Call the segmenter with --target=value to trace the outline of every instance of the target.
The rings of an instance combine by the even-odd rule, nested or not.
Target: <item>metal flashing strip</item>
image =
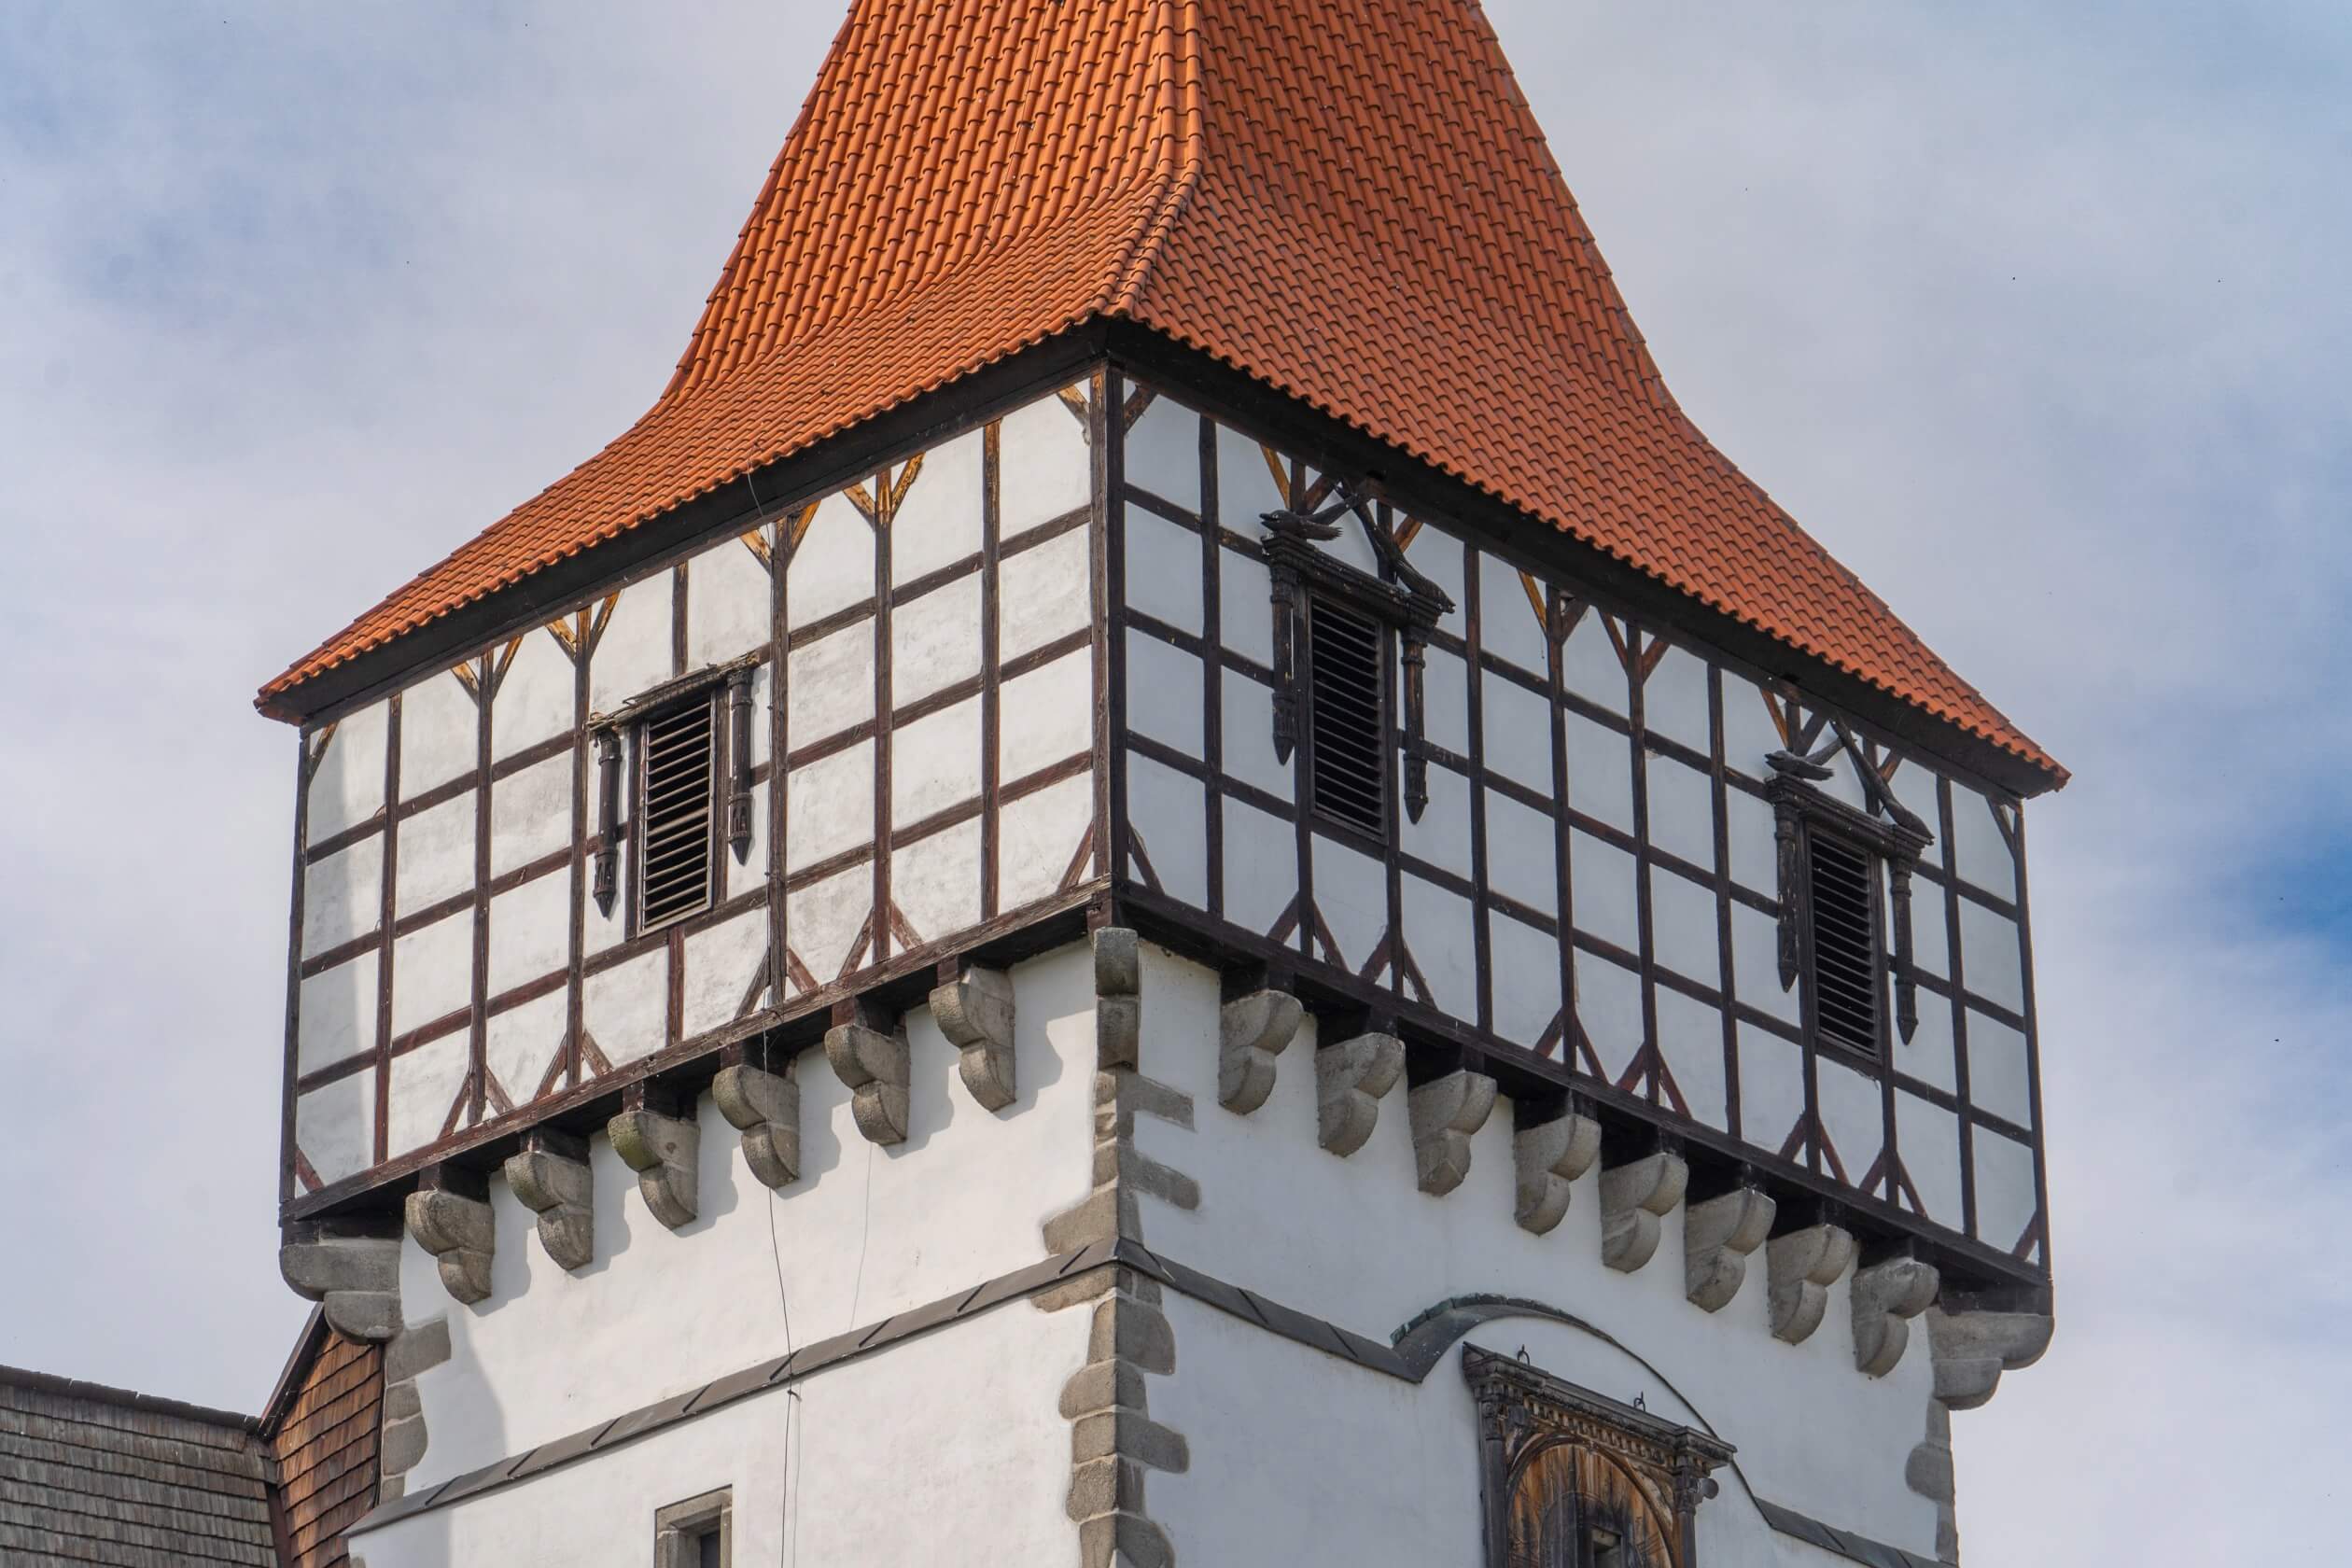
[[[1077,1252],[1060,1254],[970,1289],[727,1375],[672,1396],[377,1506],[350,1529],[355,1535],[525,1480],[835,1365],[868,1356],[897,1343],[974,1316],[1118,1261],[1113,1244],[1098,1243]]]
[[[355,1535],[514,1484],[756,1395],[1105,1268],[1128,1268],[1194,1301],[1297,1344],[1401,1381],[1419,1384],[1465,1332],[1491,1317],[1529,1311],[1592,1331],[1588,1324],[1536,1303],[1485,1296],[1441,1304],[1399,1331],[1401,1346],[1395,1349],[1164,1257],[1132,1240],[1117,1239],[1062,1253],[955,1294],[769,1360],[378,1506],[349,1529]],[[1771,1528],[1872,1568],[1948,1568],[1932,1560],[1846,1532],[1759,1498],[1753,1500]]]
[[[1772,1530],[1872,1568],[1949,1568],[1948,1564],[1847,1532],[1758,1497],[1752,1501]]]

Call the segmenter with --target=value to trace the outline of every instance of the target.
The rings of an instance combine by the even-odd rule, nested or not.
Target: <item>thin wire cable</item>
[[[858,1325],[858,1311],[861,1297],[862,1275],[871,1231],[871,1208],[873,1164],[877,1146],[869,1141],[867,1145],[868,1160],[866,1166],[862,1210],[861,1244],[854,1280],[852,1304],[847,1329]]]
[[[789,1568],[798,1568],[798,1522],[801,1513],[796,1502],[800,1487],[800,1455],[805,1447],[805,1410],[799,1390],[791,1388],[788,1392],[789,1400],[786,1435],[787,1451],[785,1458],[787,1509],[789,1523],[786,1543],[790,1550]],[[793,1441],[793,1429],[796,1421],[803,1426],[803,1441]]]

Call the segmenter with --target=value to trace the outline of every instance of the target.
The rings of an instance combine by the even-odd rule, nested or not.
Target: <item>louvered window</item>
[[[1310,600],[1308,618],[1312,802],[1317,812],[1376,833],[1384,832],[1387,761],[1382,679],[1381,629],[1377,623],[1319,595]]]
[[[710,907],[718,857],[715,852],[717,693],[707,692],[645,719],[640,733],[640,810],[638,816],[638,924],[641,931],[664,926]]]
[[[1811,998],[1816,1032],[1822,1042],[1869,1054],[1879,1051],[1882,987],[1876,914],[1877,859],[1868,850],[1816,826],[1808,833]]]

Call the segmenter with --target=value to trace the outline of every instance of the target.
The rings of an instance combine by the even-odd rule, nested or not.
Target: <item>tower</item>
[[[383,1345],[382,1495],[348,1539],[371,1568],[460,1562],[1569,1562],[1639,1567],[1957,1560],[1949,1419],[2042,1351],[2052,1323],[2021,808],[2065,776],[1701,437],[1669,395],[1472,0],[857,0],[662,398],[622,437],[272,681],[260,706],[301,729],[281,1208],[286,1275],[344,1337]]]

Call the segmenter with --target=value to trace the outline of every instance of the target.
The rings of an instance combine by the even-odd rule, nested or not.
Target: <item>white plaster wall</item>
[[[352,1549],[372,1568],[448,1568],[480,1563],[547,1568],[651,1562],[656,1509],[724,1486],[731,1490],[734,1561],[739,1568],[854,1563],[1057,1563],[1075,1561],[1077,1530],[1062,1510],[1070,1472],[1069,1427],[1057,1409],[1060,1386],[1085,1362],[1090,1312],[1044,1313],[1017,1301],[510,1487],[353,1536]],[[724,1318],[727,1302],[681,1302],[662,1320],[682,1339],[694,1317]]]
[[[1152,1473],[1145,1494],[1150,1514],[1168,1532],[1180,1563],[1352,1563],[1364,1568],[1415,1568],[1475,1561],[1481,1533],[1479,1442],[1475,1407],[1455,1347],[1419,1386],[1358,1367],[1170,1293],[1165,1302],[1177,1351],[1174,1375],[1148,1379],[1151,1417],[1187,1436],[1191,1466],[1182,1474]],[[1642,1396],[1650,1414],[1738,1439],[1712,1420],[1709,1396],[1686,1388],[1697,1404],[1687,1404],[1650,1365],[1601,1337],[1555,1322],[1526,1318],[1496,1321],[1469,1335],[1466,1342],[1504,1355],[1524,1351],[1535,1366],[1623,1403]],[[1721,1493],[1699,1508],[1698,1558],[1729,1568],[1852,1564],[1772,1531],[1757,1509],[1745,1479],[1755,1469],[1746,1450],[1715,1474]],[[1869,1533],[1853,1520],[1831,1515],[1825,1521]],[[1770,1501],[1797,1507],[1758,1485]]]
[[[1001,532],[1008,537],[1089,505],[1093,495],[1093,467],[1085,417],[1062,397],[1048,395],[1005,415],[1000,425],[1000,524]]]
[[[479,713],[473,697],[453,671],[445,669],[412,685],[401,693],[399,782],[401,797],[407,800],[472,771],[479,760]]]
[[[374,1073],[362,1070],[297,1096],[295,1137],[297,1147],[322,1183],[330,1183],[357,1172],[371,1163],[375,1097]]]
[[[1802,1346],[1787,1346],[1770,1336],[1762,1252],[1754,1256],[1739,1296],[1710,1315],[1686,1299],[1681,1209],[1667,1216],[1658,1255],[1638,1274],[1619,1274],[1602,1265],[1598,1169],[1578,1182],[1569,1215],[1548,1237],[1533,1237],[1515,1225],[1511,1103],[1502,1100],[1473,1141],[1473,1166],[1463,1186],[1441,1199],[1417,1190],[1404,1085],[1386,1098],[1371,1142],[1345,1160],[1318,1146],[1311,1021],[1281,1059],[1272,1097],[1248,1118],[1217,1106],[1218,980],[1211,972],[1147,946],[1144,977],[1142,1071],[1196,1097],[1195,1130],[1139,1117],[1137,1147],[1200,1183],[1201,1205],[1192,1213],[1146,1198],[1143,1232],[1150,1246],[1205,1272],[1383,1341],[1413,1315],[1451,1295],[1490,1293],[1533,1298],[1574,1312],[1618,1339],[1701,1405],[1716,1432],[1741,1448],[1745,1475],[1771,1501],[1932,1556],[1935,1510],[1903,1482],[1903,1461],[1924,1433],[1931,1379],[1924,1329],[1894,1373],[1873,1381],[1855,1370],[1848,1290],[1834,1286],[1824,1323]],[[1284,1402],[1323,1414],[1313,1396],[1293,1387]],[[1556,1374],[1587,1382],[1573,1365],[1550,1365]],[[1264,1463],[1270,1445],[1252,1443],[1249,1463]],[[1633,1391],[1603,1381],[1599,1391],[1628,1399]],[[1318,1550],[1314,1561],[1348,1561],[1345,1552]],[[1362,1473],[1317,1462],[1319,1474]],[[1529,1337],[1513,1324],[1509,1349]]]
[[[866,1142],[853,1127],[846,1091],[818,1051],[802,1055],[795,1067],[802,1096],[802,1168],[799,1181],[773,1194],[747,1172],[735,1131],[705,1098],[700,1107],[699,1218],[673,1232],[651,1215],[630,1173],[600,1134],[592,1141],[595,1211],[594,1261],[576,1275],[558,1268],[537,1241],[534,1218],[497,1178],[491,1183],[497,1232],[492,1296],[473,1307],[450,1300],[428,1253],[406,1242],[402,1268],[403,1316],[412,1323],[447,1313],[454,1356],[418,1379],[431,1444],[409,1485],[427,1486],[777,1355],[791,1343],[812,1342],[967,1289],[1043,1257],[1043,1220],[1084,1197],[1090,1185],[1093,1059],[1092,973],[1087,950],[1073,946],[1015,969],[1018,1099],[1001,1113],[980,1109],[956,1077],[956,1056],[922,1009],[907,1018],[914,1065],[910,1137],[891,1149]]]
[[[371,819],[383,807],[385,783],[385,751],[388,736],[388,703],[377,701],[338,720],[323,743],[311,736],[304,744],[320,748],[306,792],[306,835],[311,842],[322,841]]]

